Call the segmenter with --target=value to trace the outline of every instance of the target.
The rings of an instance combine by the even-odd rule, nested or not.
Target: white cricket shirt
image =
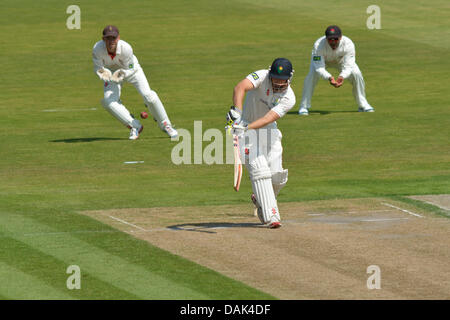
[[[242,118],[245,122],[250,123],[261,118],[271,110],[277,113],[282,118],[295,104],[295,95],[290,86],[284,92],[278,93],[273,93],[272,84],[269,75],[269,70],[265,70],[259,70],[249,74],[246,78],[252,82],[254,89],[247,92],[243,108]],[[267,125],[266,128],[277,128],[276,121]]]
[[[134,55],[131,45],[126,42],[122,40],[119,40],[117,45],[116,54],[114,55],[109,55],[106,48],[105,42],[101,40],[94,45],[92,55],[94,66],[94,72],[104,67],[108,69],[113,73],[115,71],[122,68],[125,72],[125,78],[126,78],[132,75],[141,68],[139,63],[137,59]]]
[[[336,67],[341,70],[340,74],[345,80],[350,76],[352,67],[355,63],[355,47],[353,42],[346,36],[343,35],[338,46],[334,51],[330,46],[327,41],[324,35],[315,42],[312,52],[312,62],[315,69],[321,77],[328,80],[332,76],[326,69],[326,67]]]

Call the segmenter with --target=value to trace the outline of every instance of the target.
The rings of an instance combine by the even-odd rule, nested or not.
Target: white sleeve
[[[104,66],[102,58],[96,52],[96,47],[94,46],[92,54],[93,63],[94,67],[94,73],[98,74],[97,73],[98,70],[103,68]]]
[[[254,88],[258,88],[265,79],[265,78],[267,75],[267,70],[261,70],[253,72],[246,77],[247,79],[251,81],[254,87]]]
[[[313,48],[311,62],[314,67],[315,71],[319,74],[319,76],[326,80],[327,80],[332,76],[325,68],[325,59],[321,49],[319,48]]]
[[[271,110],[278,114],[280,118],[287,114],[288,111],[292,109],[295,104],[296,100],[295,101],[295,96],[292,92],[292,94],[283,96],[280,100],[278,104],[274,107]]]
[[[354,42],[351,42],[347,44],[347,45],[343,59],[342,66],[342,70],[339,76],[344,77],[342,78],[346,79],[351,75],[352,67],[354,66],[355,62],[355,47],[353,43]]]
[[[127,44],[122,47],[123,68],[122,69],[125,73],[125,78],[130,76],[134,74],[137,70],[137,66],[134,61],[134,57],[132,47]]]

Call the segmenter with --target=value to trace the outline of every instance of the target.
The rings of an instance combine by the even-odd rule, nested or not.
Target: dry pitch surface
[[[82,212],[124,232],[252,286],[281,299],[450,299],[450,219],[439,217],[405,204],[386,199],[374,198],[303,202],[299,203],[280,203],[280,210],[283,222],[282,228],[273,230],[262,227],[254,216],[252,205],[226,206],[143,208]],[[367,268],[374,265],[380,268],[380,289],[368,289],[368,280],[373,274]],[[427,197],[426,201],[443,206],[448,205],[449,195]]]

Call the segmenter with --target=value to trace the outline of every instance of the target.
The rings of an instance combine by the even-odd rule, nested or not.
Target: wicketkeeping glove
[[[110,81],[111,79],[112,74],[110,70],[106,68],[102,68],[98,70],[96,72],[100,79],[106,82]]]
[[[119,84],[123,81],[125,74],[125,72],[123,70],[119,69],[114,72],[111,77],[111,81],[116,83]]]

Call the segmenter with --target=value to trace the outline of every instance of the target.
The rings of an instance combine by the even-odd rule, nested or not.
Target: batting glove
[[[232,130],[231,130],[233,135],[241,136],[245,135],[243,134],[248,130],[248,126],[246,123],[245,125],[240,123],[235,123],[231,126]]]
[[[232,126],[235,123],[239,123],[241,120],[241,110],[240,110],[234,106],[232,106],[226,116],[227,124],[228,126]]]

